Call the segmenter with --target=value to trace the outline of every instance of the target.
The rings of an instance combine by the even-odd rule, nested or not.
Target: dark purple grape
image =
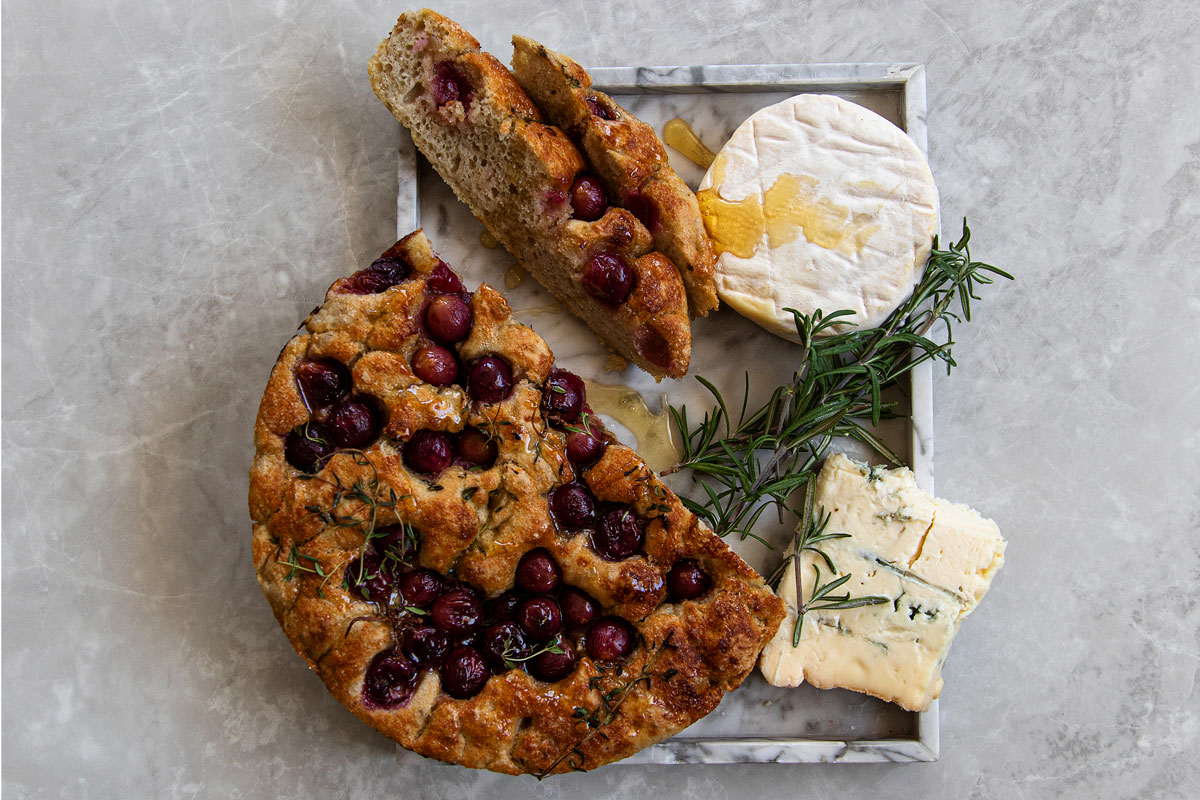
[[[382,556],[390,556],[398,562],[411,563],[417,554],[419,544],[417,534],[411,527],[401,523],[377,527],[372,536],[372,543],[376,551]]]
[[[552,598],[538,596],[524,599],[516,605],[513,618],[516,623],[531,640],[540,642],[552,638],[562,630],[562,618],[559,606]]]
[[[645,195],[635,192],[626,197],[622,205],[636,217],[652,233],[656,232],[659,225],[659,215],[656,207]]]
[[[483,608],[482,603],[476,593],[469,589],[456,589],[441,596],[433,603],[430,616],[433,623],[440,629],[450,634],[465,634],[479,626],[483,618]]]
[[[559,525],[568,530],[577,530],[592,525],[595,518],[595,501],[587,487],[579,483],[567,483],[557,487],[549,493],[549,503],[551,511]]]
[[[284,452],[286,460],[294,467],[306,473],[317,473],[334,453],[336,449],[329,431],[316,423],[306,423],[295,428],[285,437]]]
[[[669,572],[667,578],[667,589],[672,600],[676,602],[696,599],[706,594],[712,586],[711,577],[692,559],[684,559],[675,563]]]
[[[554,591],[561,582],[562,574],[560,567],[548,550],[539,547],[524,554],[517,565],[515,576],[515,584],[518,589],[532,593],[549,593]]]
[[[344,285],[345,291],[354,294],[370,294],[379,293],[405,280],[409,273],[408,265],[399,257],[381,257],[365,269],[357,271],[347,279]]]
[[[465,288],[459,276],[446,264],[440,261],[431,273],[427,283],[428,288],[433,291],[446,294],[458,294],[463,292]]]
[[[644,522],[628,508],[618,508],[609,511],[601,516],[599,523],[592,536],[593,547],[601,556],[609,560],[620,560],[630,557],[640,548],[644,540]]]
[[[563,588],[559,600],[565,625],[568,631],[580,630],[595,621],[599,615],[599,604],[586,593],[574,587],[568,586]]]
[[[585,647],[587,654],[595,661],[614,661],[625,657],[631,652],[633,645],[633,632],[628,623],[618,617],[605,617],[594,624],[586,634]]]
[[[568,423],[576,421],[584,405],[586,392],[583,380],[570,371],[556,368],[551,371],[545,384],[542,401],[543,408],[547,415]]]
[[[614,120],[618,116],[615,110],[596,95],[587,95],[585,101],[592,115],[593,115],[605,120]]]
[[[604,213],[608,205],[606,193],[597,179],[590,175],[580,175],[574,182],[570,191],[570,199],[575,218],[585,221],[593,221],[599,219]]]
[[[603,439],[582,431],[568,433],[566,439],[567,455],[571,462],[579,466],[589,465],[597,461],[604,452],[607,442]]]
[[[472,96],[471,87],[466,77],[456,65],[449,61],[442,61],[435,65],[431,89],[432,96],[435,102],[439,107],[454,101],[460,101],[465,108],[469,107]]]
[[[426,310],[425,323],[431,338],[443,344],[451,344],[467,338],[471,328],[473,315],[470,307],[457,295],[439,295],[432,300]]]
[[[382,415],[377,404],[372,398],[360,396],[341,401],[331,409],[326,425],[329,430],[331,439],[336,446],[346,448],[364,448],[376,440],[382,427]]]
[[[451,464],[451,444],[449,435],[443,432],[423,429],[416,432],[405,445],[403,451],[404,463],[413,471],[434,477]]]
[[[310,409],[322,408],[333,404],[349,391],[351,384],[351,376],[346,367],[333,359],[307,359],[300,362],[295,369],[297,384],[306,403]]]
[[[627,261],[619,255],[608,253],[597,253],[591,257],[584,270],[582,284],[587,293],[596,299],[611,306],[617,306],[627,298],[632,288],[633,272]]]
[[[381,652],[375,656],[368,667],[364,677],[363,690],[364,705],[370,708],[395,708],[407,702],[415,692],[418,682],[418,674],[415,664],[406,656],[392,649]]]
[[[504,667],[505,660],[524,659],[532,652],[532,648],[517,624],[511,621],[502,621],[487,628],[480,638],[479,646],[483,653],[497,666]]]
[[[474,647],[467,645],[458,645],[449,650],[443,658],[439,671],[442,687],[450,696],[460,699],[470,698],[480,692],[490,676],[491,672],[483,655]]]
[[[377,554],[368,552],[361,557],[353,560],[347,567],[345,572],[346,582],[352,592],[363,599],[387,605],[396,581],[396,575],[390,566]]]
[[[548,682],[554,682],[565,678],[574,671],[576,664],[576,657],[575,652],[570,642],[560,639],[554,643],[562,652],[558,653],[547,650],[540,653],[527,662],[528,671],[537,679]]]
[[[477,428],[466,428],[455,436],[453,443],[453,454],[455,462],[467,468],[479,467],[486,469],[494,465],[498,454],[498,447],[497,443]]]
[[[482,403],[497,403],[509,398],[513,388],[513,378],[511,369],[506,361],[496,356],[487,356],[478,360],[471,368],[468,378],[468,386],[471,396]]]
[[[438,667],[449,645],[448,637],[442,632],[432,626],[422,625],[418,627],[406,629],[403,635],[404,651],[419,667]]]
[[[440,574],[428,569],[419,569],[400,576],[397,580],[397,587],[401,594],[405,605],[421,608],[427,608],[448,589],[446,581]]]
[[[488,604],[487,614],[489,618],[499,621],[510,620],[517,604],[521,599],[519,594],[513,590],[509,590],[494,598]]]
[[[661,332],[644,324],[635,334],[635,348],[638,353],[652,363],[664,369],[669,368],[672,362],[671,345]]]
[[[412,358],[412,366],[414,374],[421,380],[438,387],[451,385],[458,376],[459,366],[453,351],[439,345],[428,345],[417,350]]]

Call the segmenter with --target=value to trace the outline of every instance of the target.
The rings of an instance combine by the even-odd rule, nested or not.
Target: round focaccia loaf
[[[419,230],[397,243],[369,267],[336,282],[277,359],[258,413],[249,498],[253,527],[253,561],[261,587],[289,640],[337,699],[362,720],[402,745],[426,756],[504,773],[544,775],[600,766],[669,736],[705,715],[746,677],[783,615],[782,605],[757,574],[691,514],[631,449],[615,441],[591,413],[579,378],[554,366],[553,353],[533,330],[512,320],[507,302],[486,284],[469,294]]]
[[[846,319],[861,328],[877,326],[912,291],[930,253],[937,224],[938,196],[925,156],[902,130],[872,111],[833,95],[805,94],[759,110],[738,127],[718,155],[701,182],[698,197],[706,226],[718,252],[716,283],[721,300],[773,333],[792,340],[797,338],[791,307],[802,312],[852,310],[855,315]]]

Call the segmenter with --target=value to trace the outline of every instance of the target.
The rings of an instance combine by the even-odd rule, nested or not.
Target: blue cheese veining
[[[871,468],[839,455],[830,456],[817,479],[815,503],[830,515],[828,530],[852,534],[821,544],[841,574],[851,574],[851,579],[839,589],[855,597],[874,595],[889,598],[887,603],[851,609],[808,611],[798,647],[792,647],[797,613],[795,559],[791,561],[776,590],[787,606],[788,615],[760,658],[760,671],[775,686],[796,686],[806,680],[818,688],[844,688],[867,693],[912,710],[925,710],[942,688],[941,669],[962,619],[976,607],[1003,562],[1005,543],[996,524],[969,508],[935,498],[917,487],[911,470]],[[807,598],[813,590],[814,562],[828,578],[828,568],[816,553],[804,552],[799,559],[802,595]]]

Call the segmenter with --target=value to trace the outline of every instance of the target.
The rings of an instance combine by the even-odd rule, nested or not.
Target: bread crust
[[[566,131],[580,147],[613,197],[637,215],[652,232],[654,247],[672,259],[686,287],[692,316],[705,316],[719,304],[714,278],[716,255],[705,229],[696,197],[672,169],[663,145],[651,127],[635,117],[604,93],[592,88],[591,76],[573,60],[524,36],[514,36],[513,72],[516,79],[552,123]],[[593,105],[602,110],[604,116],[594,113]]]
[[[424,337],[419,318],[429,294],[428,277],[441,263],[419,230],[388,251],[413,267],[408,279],[377,294],[353,294],[349,278],[336,281],[298,334],[283,349],[270,375],[255,426],[255,455],[249,478],[253,563],[260,585],[289,641],[339,701],[369,725],[409,749],[435,759],[512,774],[542,775],[601,766],[673,734],[705,715],[746,677],[783,615],[782,605],[755,572],[695,518],[632,450],[610,438],[602,457],[587,469],[576,469],[566,456],[566,433],[543,412],[543,392],[555,361],[552,352],[531,329],[514,321],[504,297],[484,284],[469,299],[474,321],[469,336],[455,347],[463,364],[485,355],[499,355],[511,365],[515,384],[511,397],[495,405],[473,401],[460,385],[435,388],[417,379],[408,363]],[[594,662],[582,651],[573,674],[547,684],[519,668],[493,675],[476,696],[456,700],[443,690],[437,670],[424,671],[410,700],[396,708],[377,708],[364,700],[364,675],[377,654],[398,646],[402,632],[416,617],[363,599],[348,588],[347,571],[369,543],[370,506],[345,500],[338,492],[351,485],[369,486],[371,496],[394,500],[376,508],[375,526],[407,522],[421,535],[416,565],[450,575],[492,599],[512,587],[519,557],[535,547],[546,547],[561,566],[564,581],[588,592],[608,615],[619,615],[634,625],[639,643],[627,661],[615,666]],[[388,420],[381,438],[360,450],[337,452],[316,474],[303,474],[285,459],[284,437],[311,417],[294,375],[300,361],[314,358],[336,359],[350,368],[354,392],[377,398]],[[568,533],[556,527],[546,499],[549,489],[571,480],[585,482],[599,503],[625,504],[646,524],[642,551],[623,561],[606,561],[590,546],[590,531]],[[493,432],[499,455],[493,467],[469,469],[452,465],[434,478],[411,472],[402,456],[403,442],[417,430],[460,431],[467,425]],[[713,590],[695,601],[669,602],[665,574],[682,557],[695,559],[713,579]]]
[[[505,67],[491,55],[478,51],[478,43],[456,23],[429,10],[405,13],[368,63],[372,88],[397,119],[409,129],[415,143],[445,181],[498,241],[565,306],[588,324],[604,343],[658,378],[684,376],[690,363],[691,335],[685,287],[676,270],[662,270],[659,258],[647,263],[642,258],[654,252],[654,237],[636,217],[620,207],[611,207],[595,222],[573,219],[569,194],[576,177],[588,171],[587,161],[563,131],[548,122]],[[598,253],[614,254],[632,268],[632,295],[614,307],[590,295],[581,282],[590,259]],[[432,96],[439,72],[453,69],[462,77],[464,97],[440,103]]]

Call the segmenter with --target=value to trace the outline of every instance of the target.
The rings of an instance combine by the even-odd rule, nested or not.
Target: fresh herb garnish
[[[306,510],[316,516],[327,525],[339,528],[357,528],[364,534],[358,553],[358,575],[354,576],[354,583],[364,587],[367,581],[377,577],[378,573],[368,574],[364,556],[372,539],[385,535],[377,531],[381,509],[397,515],[399,504],[410,496],[400,496],[389,486],[385,490],[377,469],[365,452],[348,448],[338,454],[351,456],[354,466],[370,468],[369,476],[357,475],[352,483],[346,484],[339,473],[332,471],[332,478],[325,478],[314,475],[301,475],[298,480],[324,483],[335,488],[329,509],[318,506],[306,506]],[[324,578],[318,589],[318,597],[332,575],[347,559],[328,570],[314,557],[298,553],[295,543],[288,559],[276,559],[291,568],[284,580],[288,583],[300,572],[311,572]],[[393,569],[401,566],[412,566],[404,557],[403,553],[415,553],[419,546],[417,532],[406,522],[402,522],[404,541],[399,548],[386,548],[379,567]],[[349,588],[350,575],[343,575],[343,588]],[[311,567],[300,563],[301,558],[311,563]],[[345,505],[350,505],[343,513],[338,510]]]
[[[636,675],[628,676],[623,666],[618,665],[608,668],[601,664],[595,664],[601,673],[591,678],[589,682],[590,687],[600,692],[600,701],[597,707],[590,709],[579,707],[573,708],[573,717],[586,726],[586,733],[545,768],[534,775],[540,780],[550,774],[565,760],[572,769],[584,770],[586,757],[582,748],[594,736],[603,734],[602,729],[616,719],[621,706],[630,694],[638,685],[643,684],[650,690],[654,677],[668,681],[678,673],[672,668],[657,676],[650,672],[660,658],[665,648],[671,647],[672,632],[648,654]]]
[[[814,572],[813,589],[808,599],[804,601],[803,584],[801,577],[802,557],[803,552],[811,552],[824,561],[832,573],[837,574],[838,570],[831,558],[820,545],[834,539],[850,538],[850,534],[842,532],[826,532],[831,515],[823,510],[815,518],[809,512],[812,507],[812,481],[806,488],[805,516],[797,530],[793,552],[781,563],[780,572],[790,559],[795,562],[795,585],[797,601],[797,615],[792,638],[792,647],[799,646],[806,614],[811,611],[849,609],[891,602],[888,597],[876,595],[851,598],[848,592],[837,594],[832,593],[849,581],[853,575],[848,573],[823,583],[820,567],[814,558],[812,565]]]
[[[893,464],[903,462],[868,427],[895,416],[895,402],[883,400],[884,390],[896,386],[917,364],[937,360],[952,368],[953,323],[971,320],[970,304],[979,286],[993,283],[992,275],[1012,279],[1011,274],[987,264],[970,260],[970,231],[964,219],[963,236],[947,250],[937,249],[937,240],[925,271],[910,297],[877,328],[859,330],[844,320],[853,311],[805,314],[792,310],[800,340],[799,367],[790,382],[777,388],[765,405],[748,414],[749,374],[736,424],[722,393],[707,379],[696,376],[718,403],[695,427],[689,422],[686,406],[670,408],[673,423],[682,436],[681,462],[663,473],[668,474],[687,468],[695,472],[706,496],[703,503],[681,497],[687,507],[707,522],[717,534],[758,538],[751,529],[765,510],[774,506],[782,523],[786,511],[801,516],[788,503],[795,492],[810,482],[835,437],[848,437],[864,443]],[[945,342],[936,342],[927,336],[939,321],[945,328]]]
[[[512,670],[519,664],[530,660],[544,653],[549,653],[561,655],[565,652],[560,644],[552,640],[544,644],[538,649],[533,650],[527,654],[520,655],[520,645],[513,641],[511,637],[506,635],[500,655],[506,669]]]
[[[805,550],[818,554],[834,574],[837,568],[818,544],[849,534],[824,532],[830,518],[813,513],[813,480],[835,437],[846,437],[862,442],[892,464],[904,462],[870,430],[882,420],[896,417],[895,402],[882,399],[886,389],[904,389],[899,380],[925,361],[942,361],[948,373],[956,364],[952,356],[953,324],[971,320],[971,300],[978,300],[977,288],[994,282],[993,276],[1013,279],[1006,271],[970,258],[970,229],[964,219],[962,237],[947,250],[940,250],[936,239],[926,269],[911,296],[874,329],[858,329],[843,319],[855,312],[842,310],[826,315],[818,309],[810,316],[790,308],[800,340],[799,366],[789,383],[777,388],[765,405],[747,415],[750,387],[747,373],[737,425],[721,392],[707,379],[696,376],[718,403],[694,428],[688,421],[686,406],[669,408],[682,440],[681,462],[663,474],[691,469],[706,497],[702,503],[681,496],[682,502],[722,537],[733,533],[768,544],[751,530],[765,510],[774,507],[782,524],[786,512],[801,518],[788,558],[798,558]],[[822,583],[820,567],[814,562],[815,578],[810,599],[803,600],[798,560],[796,570],[798,613],[792,644],[798,645],[806,612],[821,609],[843,609],[888,602],[880,597],[850,598],[849,593],[833,594],[852,577],[847,574]],[[799,511],[788,504],[800,488],[807,490]],[[928,337],[938,322],[945,327],[943,343]]]

